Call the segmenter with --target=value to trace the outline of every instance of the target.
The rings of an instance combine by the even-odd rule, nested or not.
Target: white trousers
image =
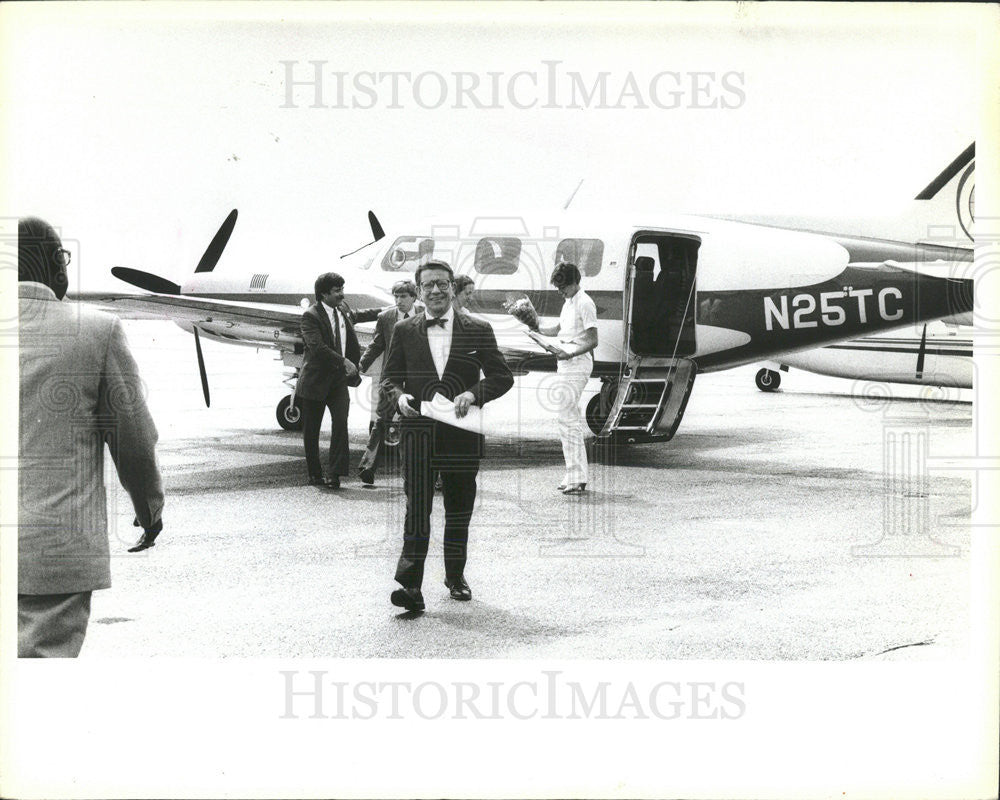
[[[588,482],[588,464],[585,443],[587,426],[579,405],[582,394],[591,372],[573,371],[571,372],[557,372],[552,394],[557,403],[559,436],[560,435],[566,468],[563,479],[565,485]]]

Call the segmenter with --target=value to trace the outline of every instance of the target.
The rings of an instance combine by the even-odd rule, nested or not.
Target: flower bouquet
[[[507,312],[532,330],[538,330],[539,319],[536,310],[527,296],[514,300],[510,300],[504,303],[504,308]]]

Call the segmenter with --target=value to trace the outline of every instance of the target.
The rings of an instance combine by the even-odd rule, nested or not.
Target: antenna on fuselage
[[[585,178],[581,178],[575,189],[572,192],[564,205],[563,210],[567,210],[583,183]]]

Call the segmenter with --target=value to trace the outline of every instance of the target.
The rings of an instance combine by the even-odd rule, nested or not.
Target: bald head
[[[61,239],[50,224],[36,217],[19,218],[18,225],[18,280],[42,283],[50,287],[59,299],[63,299],[68,287],[68,280],[60,251],[62,247]]]

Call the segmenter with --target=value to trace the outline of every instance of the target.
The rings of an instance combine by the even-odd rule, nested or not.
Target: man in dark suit
[[[415,278],[426,312],[396,324],[383,371],[382,387],[388,401],[401,411],[401,439],[406,510],[403,546],[394,578],[402,587],[391,594],[391,602],[412,612],[425,609],[421,589],[429,540],[434,470],[439,470],[443,479],[445,584],[454,600],[471,600],[471,590],[464,575],[467,553],[468,530],[477,491],[476,480],[484,446],[484,436],[420,416],[420,403],[439,393],[455,403],[456,417],[465,417],[471,404],[480,406],[508,392],[514,379],[497,347],[493,329],[486,323],[453,310],[453,273],[448,263],[430,260],[418,268]]]
[[[303,412],[303,439],[310,484],[335,489],[340,489],[340,476],[348,475],[349,449],[347,422],[350,400],[348,386],[358,386],[361,379],[356,365],[360,355],[360,348],[350,320],[339,307],[344,299],[344,279],[335,272],[320,274],[315,282],[316,303],[303,312],[300,331],[305,345],[304,362],[296,387],[296,395]],[[329,408],[332,420],[328,477],[324,478],[319,456],[318,439],[325,408]]]
[[[402,280],[396,282],[391,289],[396,304],[384,310],[378,315],[373,339],[361,357],[359,368],[361,372],[367,372],[376,360],[386,352],[391,342],[393,330],[396,323],[407,318],[415,312],[414,306],[417,296],[416,285],[410,280]],[[364,484],[370,485],[374,483],[375,466],[379,452],[384,442],[385,428],[395,415],[395,408],[386,406],[379,391],[377,404],[377,418],[371,430],[367,447],[359,466],[359,477]],[[372,378],[376,386],[381,382],[381,375]]]

